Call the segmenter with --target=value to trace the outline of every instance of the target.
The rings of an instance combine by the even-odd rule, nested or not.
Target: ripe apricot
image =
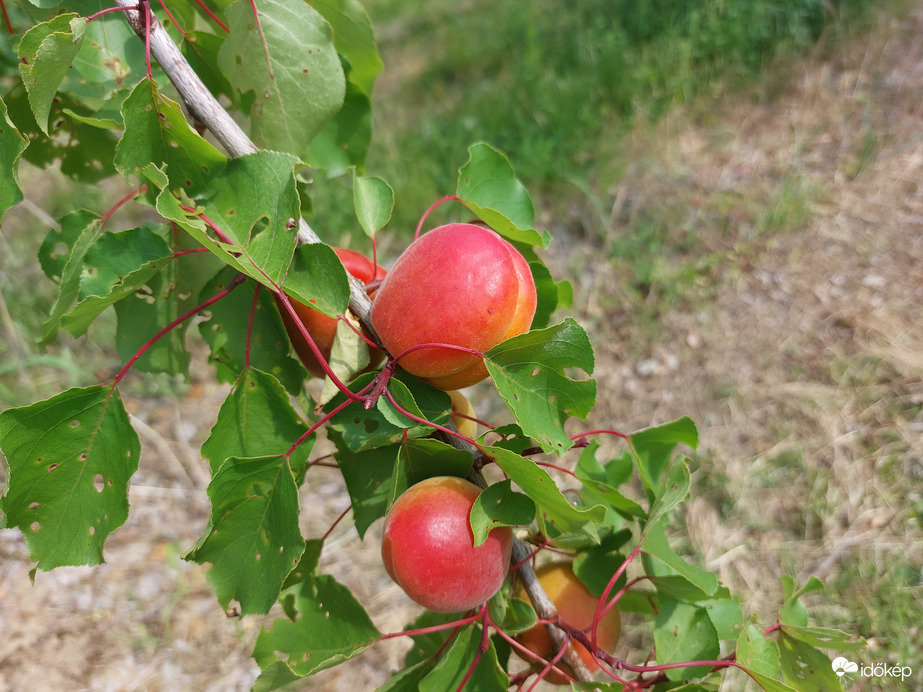
[[[527,261],[513,246],[492,230],[475,224],[453,223],[431,230],[416,240],[402,253],[381,285],[372,308],[371,319],[384,347],[392,356],[400,357],[400,367],[444,390],[463,388],[484,379],[488,373],[481,357],[472,353],[442,346],[423,346],[427,344],[447,344],[483,353],[504,340],[529,330],[538,301],[535,286]]]
[[[290,299],[298,317],[314,340],[325,359],[329,361],[332,347],[336,334],[337,320],[326,315],[294,299]],[[366,284],[384,278],[387,273],[385,269],[377,265],[370,259],[356,251],[342,248],[333,248],[349,274]],[[324,371],[291,315],[283,307],[277,299],[277,304],[287,332],[295,350],[308,372],[315,377],[324,377]],[[381,361],[383,357],[380,351],[374,349],[371,354],[373,363]],[[374,296],[374,291],[370,291],[370,296]]]
[[[473,439],[477,437],[477,422],[471,419],[475,416],[474,408],[466,396],[458,390],[452,390],[448,392],[451,398],[452,408],[451,419],[460,434],[468,438]]]
[[[578,579],[569,563],[549,563],[537,569],[536,573],[544,590],[556,608],[560,619],[579,630],[591,627],[598,601]],[[610,654],[614,651],[620,636],[621,626],[619,609],[615,605],[600,620],[597,630],[597,645]],[[538,624],[517,636],[517,640],[531,651],[547,661],[552,657],[552,641],[545,625]],[[575,650],[591,673],[600,667],[595,657],[579,642],[571,640],[570,646]],[[570,684],[566,678],[554,671],[549,671],[545,678],[549,682],[561,685]],[[561,660],[555,666],[572,675],[572,669]],[[533,665],[541,670],[541,664],[532,660]]]
[[[428,479],[414,485],[397,498],[385,517],[382,544],[382,558],[388,574],[414,601],[435,612],[454,612],[467,610],[480,606],[498,591],[508,571],[512,544],[512,533],[510,527],[499,527],[491,530],[485,542],[475,548],[470,522],[471,509],[481,490],[475,485],[458,477],[442,476]]]

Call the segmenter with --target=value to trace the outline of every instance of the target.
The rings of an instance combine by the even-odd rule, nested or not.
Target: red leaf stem
[[[155,343],[166,334],[184,321],[192,317],[202,310],[228,295],[231,291],[243,282],[245,275],[239,273],[226,287],[210,298],[175,319],[159,331],[139,348],[113,379],[113,385],[117,385],[139,358]]]

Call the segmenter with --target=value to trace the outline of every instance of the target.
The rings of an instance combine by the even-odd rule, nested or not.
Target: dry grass
[[[910,588],[917,615],[906,634],[917,661],[901,660],[923,676],[919,567],[923,562],[919,504],[923,500],[923,193],[923,7],[919,2],[900,24],[886,20],[865,39],[839,48],[827,59],[816,58],[790,66],[791,80],[772,97],[703,114],[677,113],[655,127],[638,127],[629,145],[636,161],[585,215],[603,219],[603,233],[557,246],[573,248],[571,255],[549,258],[575,280],[582,318],[597,346],[600,403],[592,422],[629,431],[686,414],[696,419],[703,437],[695,461],[695,495],[681,516],[691,546],[764,622],[774,617],[780,603],[779,575],[817,575],[840,587],[812,601],[816,622],[877,638],[867,660],[895,659],[902,651],[856,615],[866,591],[889,588],[894,564],[916,566],[917,580]],[[130,522],[111,537],[105,567],[59,569],[28,582],[29,563],[19,534],[0,532],[0,690],[245,690],[257,674],[248,652],[264,618],[225,618],[206,582],[204,570],[180,559],[204,525],[208,510],[196,450],[206,435],[225,390],[197,374],[183,401],[128,402],[142,432],[145,452],[132,489]],[[675,303],[637,321],[641,309],[624,295],[624,283],[599,250],[645,215],[666,207],[685,210],[673,220],[689,248],[707,248],[709,260],[696,277],[678,284]],[[325,568],[352,588],[384,632],[400,629],[414,609],[378,566],[374,528],[362,545],[351,528],[335,531],[324,553]],[[381,683],[403,654],[399,643],[394,648],[376,647],[356,662],[304,683],[310,690],[367,690]],[[346,505],[342,483],[334,473],[319,469],[305,488],[305,535],[319,536]],[[676,279],[666,257],[654,278]]]

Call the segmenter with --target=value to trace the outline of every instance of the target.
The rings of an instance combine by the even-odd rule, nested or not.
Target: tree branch
[[[190,113],[215,136],[230,156],[235,158],[260,151],[211,93],[190,65],[156,17],[151,12],[149,31],[151,54],[170,79]],[[375,334],[370,321],[371,302],[361,282],[347,274],[350,281],[350,307],[370,333]],[[145,19],[136,0],[115,0],[116,4],[126,9],[123,13],[135,33],[144,41],[147,29]],[[303,244],[321,243],[321,239],[302,217],[299,221],[298,241]]]

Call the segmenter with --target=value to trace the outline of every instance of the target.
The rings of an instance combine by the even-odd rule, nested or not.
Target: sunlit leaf
[[[468,626],[460,631],[440,658],[434,670],[420,682],[419,692],[444,692],[458,689],[463,680],[467,677],[466,688],[483,692],[505,692],[509,684],[509,678],[498,662],[497,653],[492,641],[488,639],[488,648],[478,659],[478,653],[482,638],[480,628],[475,626]]]
[[[7,527],[19,527],[25,536],[31,558],[42,571],[65,565],[97,564],[103,562],[103,544],[110,533],[124,522],[128,513],[128,481],[139,465],[140,445],[115,386],[98,386],[69,390],[50,399],[20,408],[7,409],[0,416],[0,446],[10,466],[6,493],[0,500],[0,509],[5,514]]]
[[[516,176],[513,168],[506,156],[486,143],[476,143],[469,148],[469,159],[459,171],[456,194],[468,208],[474,212],[492,228],[510,239],[546,248],[551,236],[546,232],[539,232],[531,228],[535,211],[528,192]]]
[[[354,201],[357,217],[366,235],[373,238],[377,231],[387,224],[391,217],[394,201],[394,193],[390,186],[381,178],[355,175],[353,180],[354,186]]]
[[[535,517],[535,504],[528,496],[512,491],[510,480],[492,484],[480,493],[472,507],[470,519],[474,537],[474,545],[478,546],[486,540],[490,531],[496,528],[506,526],[510,527],[529,525]]]
[[[513,412],[526,435],[530,436],[547,452],[562,453],[574,445],[564,428],[564,423],[571,415],[583,419],[595,405],[596,383],[592,380],[577,381],[568,377],[565,368],[578,368],[589,375],[593,372],[595,361],[592,346],[586,333],[571,317],[560,324],[543,330],[534,330],[503,342],[485,354],[486,366],[497,388]]]

